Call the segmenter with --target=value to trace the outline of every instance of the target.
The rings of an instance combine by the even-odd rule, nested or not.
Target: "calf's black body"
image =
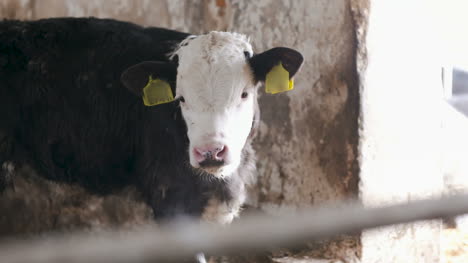
[[[168,217],[180,214],[195,216],[201,215],[210,198],[227,202],[241,186],[252,171],[253,153],[249,141],[244,150],[243,162],[236,175],[227,180],[220,180],[200,175],[188,162],[186,129],[177,101],[153,107],[144,106],[141,99],[123,86],[119,77],[126,68],[143,61],[168,61],[168,55],[188,34],[154,27],[145,28],[129,23],[112,20],[89,18],[61,18],[28,22],[7,20],[0,22],[0,164],[9,163],[16,165],[28,164],[37,170],[41,176],[54,181],[71,184],[79,184],[93,193],[107,194],[128,185],[136,185],[152,208],[156,217]],[[0,188],[8,187],[8,178],[0,178]],[[6,173],[3,168],[0,177]]]

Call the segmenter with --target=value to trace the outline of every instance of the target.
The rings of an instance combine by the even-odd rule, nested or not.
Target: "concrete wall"
[[[361,179],[360,192],[364,205],[375,206],[398,202],[405,202],[421,198],[441,195],[443,188],[442,144],[443,96],[439,50],[431,13],[425,0],[408,1],[404,0],[385,1],[374,0],[371,4],[366,41],[367,68],[360,73],[362,78],[360,147]],[[363,253],[361,262],[440,262],[440,241],[441,221],[428,222],[393,226],[364,232],[362,236]]]
[[[462,33],[468,25],[466,10],[468,3],[462,0],[439,1],[435,0],[389,1],[371,0],[367,36],[361,37],[357,28],[359,42],[358,63],[361,81],[360,160],[361,175],[360,195],[365,205],[372,206],[398,202],[405,202],[424,197],[466,192],[468,188],[468,166],[466,161],[468,141],[466,137],[468,130],[468,119],[448,104],[444,99],[446,87],[442,85],[441,70],[442,66],[461,66],[468,68],[467,36]],[[364,232],[362,236],[362,262],[453,262],[460,259],[456,258],[457,254],[442,250],[457,242],[451,231],[443,230],[441,221],[434,221],[414,224],[400,225]],[[459,230],[466,231],[468,220],[466,216],[463,220],[457,220]],[[459,237],[458,249],[466,241]]]
[[[262,121],[259,136],[255,144],[258,154],[259,177],[257,186],[251,191],[250,203],[254,206],[273,213],[282,209],[293,209],[299,206],[310,206],[325,202],[358,197],[358,169],[357,156],[359,100],[355,53],[356,49],[355,25],[349,1],[345,0],[272,0],[250,1],[202,0],[194,1],[172,0],[157,1],[125,0],[90,1],[85,0],[1,0],[0,5],[0,18],[33,19],[62,16],[85,16],[110,17],[135,22],[142,25],[167,27],[197,34],[213,30],[239,31],[250,36],[257,52],[276,46],[288,46],[299,50],[305,55],[305,64],[296,79],[296,89],[292,92],[274,96],[260,94]],[[327,258],[355,258],[359,256],[359,241],[353,237],[344,241],[345,245],[335,244],[335,249],[327,251]],[[342,252],[338,247],[347,247]]]
[[[468,115],[466,111],[462,113],[448,103],[444,105],[443,118],[443,165],[445,189],[447,194],[468,192],[468,163],[466,159],[468,155]],[[444,66],[452,67],[453,66],[468,70],[468,54],[467,50],[468,42],[468,36],[462,33],[468,26],[468,18],[464,12],[468,7],[468,2],[460,0],[449,0],[442,4],[432,0],[431,3],[431,8],[434,19],[437,21],[434,28],[440,37],[437,43],[441,48],[441,59]],[[468,215],[457,220],[457,228],[468,231]],[[447,98],[452,101],[455,100],[460,101],[456,104],[468,105],[468,101],[466,97],[462,99],[459,97],[455,98]],[[444,87],[445,91],[450,87]]]

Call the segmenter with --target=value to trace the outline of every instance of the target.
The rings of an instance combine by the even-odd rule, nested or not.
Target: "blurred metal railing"
[[[0,262],[5,263],[35,262],[46,263],[79,262],[110,262],[115,263],[122,262],[158,262],[168,260],[179,260],[190,257],[202,251],[212,255],[225,255],[237,253],[258,251],[280,246],[287,247],[301,244],[306,241],[316,240],[343,234],[358,233],[362,230],[395,224],[406,223],[419,220],[427,220],[450,217],[462,214],[468,213],[468,194],[437,199],[416,201],[408,203],[376,208],[365,208],[359,203],[350,203],[346,205],[302,211],[293,215],[275,216],[255,215],[246,217],[227,227],[223,227],[195,222],[179,222],[163,228],[147,227],[135,232],[106,232],[98,235],[78,233],[71,235],[59,235],[38,239],[25,241],[5,240],[0,243]]]

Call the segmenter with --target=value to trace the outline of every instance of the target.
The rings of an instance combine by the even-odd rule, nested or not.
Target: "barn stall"
[[[239,1],[109,1],[105,4],[87,1],[17,1],[8,0],[0,2],[0,16],[4,18],[27,19],[68,16],[93,16],[131,21],[141,25],[165,27],[195,34],[216,30],[236,31],[249,35],[255,50],[262,51],[274,46],[288,46],[301,51],[306,60],[297,78],[294,92],[274,97],[259,93],[262,117],[259,134],[255,142],[258,172],[257,182],[249,191],[248,208],[244,212],[259,211],[272,215],[349,199],[360,200],[365,206],[376,206],[440,195],[448,191],[443,181],[449,175],[463,174],[463,170],[452,171],[456,143],[446,144],[444,138],[453,138],[452,131],[462,129],[462,119],[446,105],[441,96],[444,87],[440,79],[441,64],[438,56],[441,51],[436,33],[445,29],[436,22],[446,14],[438,9],[438,3],[432,2],[419,9],[420,1],[383,3],[379,1],[258,1],[254,3]],[[0,220],[3,234],[34,234],[55,231],[83,230],[88,231],[111,228],[131,228],[151,222],[151,213],[132,188],[106,197],[95,196],[76,186],[64,186],[41,179],[26,167],[14,175],[15,190],[5,193],[1,201],[4,213]],[[329,241],[312,242],[298,251],[281,251],[266,257],[293,262],[325,260],[338,260],[345,262],[438,262],[440,254],[441,221],[431,221],[367,231],[362,234],[344,235]],[[398,13],[399,22],[394,24],[388,10]],[[425,60],[432,56],[431,64]]]

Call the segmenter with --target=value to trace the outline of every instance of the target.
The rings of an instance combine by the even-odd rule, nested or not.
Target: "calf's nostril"
[[[206,159],[206,152],[201,150],[197,148],[195,148],[193,152],[194,154],[195,159],[199,162],[204,161],[202,160]]]
[[[221,160],[223,160],[227,152],[227,147],[223,146],[220,148],[218,148],[215,157],[216,155],[216,159]]]
[[[194,148],[193,151],[194,157],[197,162],[200,163],[207,161],[224,162],[226,157],[227,151],[227,147],[225,146],[221,146],[215,147],[217,146],[213,147],[208,147]]]

